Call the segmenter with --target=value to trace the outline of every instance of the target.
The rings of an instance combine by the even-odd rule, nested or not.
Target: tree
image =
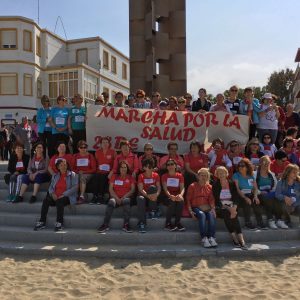
[[[254,97],[258,99],[261,99],[264,94],[267,90],[266,86],[262,87],[252,87],[253,89]],[[238,99],[243,99],[244,97],[244,89],[239,88],[238,95]],[[229,97],[229,90],[226,90],[224,93],[224,94],[226,98]]]
[[[293,70],[286,68],[285,70],[275,71],[272,73],[268,79],[267,87],[267,91],[279,97],[279,104],[283,105],[283,99],[289,99],[290,94],[293,89],[294,83],[295,74]],[[290,82],[290,85],[286,84]]]

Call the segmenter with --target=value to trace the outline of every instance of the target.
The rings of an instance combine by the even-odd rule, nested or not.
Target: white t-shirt
[[[274,109],[267,111],[266,114],[264,116],[260,117],[259,118],[259,123],[257,127],[257,128],[262,129],[269,129],[278,130],[278,120],[276,116],[276,113]],[[272,106],[263,104],[261,107],[263,111],[264,111]]]

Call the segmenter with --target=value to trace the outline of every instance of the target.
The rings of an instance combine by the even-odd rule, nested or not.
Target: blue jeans
[[[212,212],[210,211],[208,212],[204,212],[200,210],[202,209],[196,208],[192,208],[193,211],[198,219],[200,232],[201,238],[208,237],[215,237],[215,232],[216,220]]]

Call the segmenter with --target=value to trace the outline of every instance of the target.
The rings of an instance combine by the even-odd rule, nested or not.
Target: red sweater
[[[192,207],[198,207],[205,204],[209,204],[213,209],[215,207],[215,203],[214,198],[212,192],[212,187],[209,183],[204,186],[200,186],[197,182],[193,182],[188,188],[186,197],[187,201],[188,204]]]

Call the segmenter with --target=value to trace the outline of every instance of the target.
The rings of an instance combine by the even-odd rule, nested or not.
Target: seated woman
[[[198,181],[191,184],[188,188],[186,197],[188,210],[189,210],[190,214],[194,220],[198,220],[199,224],[199,228],[202,242],[205,248],[216,247],[217,245],[215,238],[216,217],[215,210],[215,202],[212,193],[212,187],[209,183],[210,175],[208,168],[203,168],[198,171]]]
[[[125,161],[120,161],[119,165],[117,169],[117,174],[112,175],[110,179],[109,188],[110,198],[107,205],[103,224],[98,228],[98,233],[103,233],[109,229],[109,225],[111,218],[113,212],[115,208],[122,206],[123,207],[124,219],[123,231],[130,233],[132,232],[129,222],[130,220],[130,203],[135,191],[135,180],[129,172],[129,164]]]
[[[293,138],[291,137],[286,137],[283,142],[283,145],[281,149],[279,149],[285,152],[290,163],[295,164],[297,163],[297,157],[295,153],[295,143]]]
[[[275,175],[277,179],[280,179],[286,167],[290,164],[288,160],[287,155],[284,151],[280,150],[276,152],[274,157],[275,159],[271,162],[270,167],[271,173],[272,171]]]
[[[40,184],[50,181],[50,177],[47,171],[48,165],[48,161],[44,155],[44,147],[42,143],[38,142],[33,148],[34,154],[30,161],[28,165],[27,174],[22,176],[22,183],[19,195],[11,202],[16,203],[23,201],[23,196],[27,189],[29,184],[32,183],[34,184],[33,188],[33,192],[29,202],[32,203],[36,202],[36,196],[39,190]]]
[[[60,159],[66,159],[66,160],[70,166],[72,165],[72,161],[73,159],[71,154],[66,154],[67,146],[64,141],[58,141],[56,149],[57,153],[51,157],[48,168],[48,171],[51,175],[52,176],[56,173],[58,173],[58,171],[55,166],[57,161]]]
[[[73,170],[75,173],[79,174],[79,186],[80,194],[78,198],[77,203],[79,205],[85,203],[85,199],[84,196],[86,189],[87,183],[89,182],[93,175],[96,171],[96,161],[93,155],[88,152],[87,150],[88,146],[86,142],[84,140],[80,140],[78,143],[77,147],[79,151],[80,152],[73,155],[73,160],[72,164]]]
[[[290,224],[290,214],[296,214],[299,218],[300,221],[300,187],[299,168],[297,165],[289,164],[286,168],[282,176],[281,180],[278,181],[275,193],[275,196],[281,203],[285,212],[288,213],[288,218],[287,223]]]
[[[166,169],[166,164],[169,159],[175,160],[177,167],[177,171],[179,172],[183,172],[184,168],[184,161],[182,157],[177,153],[178,149],[178,144],[175,142],[169,142],[167,146],[167,147],[169,154],[162,157],[161,156],[160,163],[160,169],[161,173],[162,173],[166,172],[167,168]]]
[[[159,195],[161,191],[160,178],[158,174],[154,171],[154,167],[155,163],[153,159],[147,159],[143,161],[143,166],[144,172],[138,176],[138,188],[139,196],[137,197],[138,219],[138,226],[141,233],[146,233],[146,207],[148,207],[150,211],[151,215],[155,216],[157,212],[157,200]]]
[[[153,145],[150,143],[146,143],[144,146],[144,154],[140,156],[138,160],[139,160],[139,171],[142,172],[143,172],[143,161],[146,160],[152,159],[154,163],[154,170],[157,171],[158,171],[160,163],[160,159],[157,155],[153,154]]]
[[[132,153],[130,147],[130,143],[125,140],[120,142],[120,146],[121,154],[117,155],[114,161],[113,168],[109,174],[108,178],[111,179],[112,175],[117,173],[118,171],[118,167],[120,162],[123,161],[127,162],[129,169],[128,171],[135,179],[137,175],[139,168],[138,158],[136,154]]]
[[[246,158],[248,158],[254,167],[254,170],[256,170],[259,164],[259,160],[263,155],[264,157],[264,153],[260,151],[260,149],[259,140],[256,138],[252,138],[248,143],[245,150],[245,154]]]
[[[265,225],[262,218],[262,209],[260,201],[258,198],[258,191],[256,182],[254,179],[253,168],[251,163],[248,159],[244,158],[239,162],[238,166],[238,170],[233,176],[233,181],[235,182],[240,199],[239,204],[244,210],[245,223],[245,227],[251,230],[256,228],[252,223],[250,219],[251,213],[251,208],[252,206],[256,219],[257,223],[257,227],[261,229],[266,229]]]
[[[247,249],[242,232],[241,226],[238,217],[237,209],[238,203],[238,195],[235,183],[227,178],[229,174],[226,168],[221,166],[216,169],[215,174],[216,180],[212,188],[218,215],[223,218],[226,227],[231,236],[234,245],[243,249]]]
[[[173,159],[169,159],[166,163],[167,173],[163,174],[161,180],[164,193],[164,198],[163,196],[164,203],[168,206],[167,210],[166,219],[165,230],[172,231],[185,231],[185,227],[181,223],[181,217],[184,205],[184,178],[182,174],[177,171],[177,162]],[[173,226],[171,220],[175,214],[175,222]]]
[[[107,136],[101,139],[101,148],[97,149],[95,154],[96,162],[96,173],[92,177],[90,182],[92,187],[93,197],[90,204],[99,204],[104,203],[104,195],[108,192],[108,188],[109,184],[108,179],[109,172],[112,170],[114,161],[116,154],[115,150],[111,148],[110,140]]]
[[[267,216],[269,228],[274,229],[280,228],[287,229],[288,227],[282,220],[283,211],[279,202],[275,197],[275,191],[277,183],[276,176],[270,170],[270,164],[271,162],[269,156],[263,156],[260,160],[258,169],[254,174],[256,181],[259,193],[258,197],[261,203],[265,210]]]
[[[265,155],[269,156],[271,160],[274,159],[275,153],[277,152],[277,148],[273,142],[272,144],[271,135],[268,133],[264,133],[262,137],[262,143],[260,143],[260,151]]]
[[[198,142],[192,142],[190,145],[190,151],[188,154],[184,155],[185,171],[186,171],[184,175],[185,179],[185,186],[187,187],[192,183],[196,181],[197,181],[198,171],[202,168],[207,168],[208,166],[208,158],[207,154],[201,153],[202,145]]]
[[[234,171],[235,171],[237,166],[241,159],[245,157],[245,156],[243,153],[242,147],[241,143],[236,140],[232,140],[227,146],[227,150],[228,156],[232,162]]]
[[[54,230],[59,231],[63,229],[64,217],[64,207],[70,204],[75,204],[77,199],[78,187],[78,175],[74,172],[71,171],[68,163],[66,159],[60,159],[55,163],[55,167],[59,171],[53,175],[49,189],[47,195],[43,201],[40,220],[35,224],[34,230],[37,231],[46,228],[46,220],[48,211],[50,206],[56,206],[57,213],[56,214],[56,222]]]
[[[222,166],[223,166],[230,170],[229,171],[230,175],[232,171],[232,163],[229,157],[228,156],[227,152],[224,148],[223,144],[221,142],[217,141],[214,143],[213,141],[213,146],[212,150],[208,153],[208,157],[210,161],[209,166],[210,171],[213,175],[217,167]]]
[[[16,143],[14,146],[14,150],[11,156],[10,157],[8,164],[8,170],[9,174],[6,174],[4,177],[5,182],[9,185],[9,195],[6,202],[10,202],[14,200],[18,194],[21,186],[22,180],[22,174],[26,174],[28,166],[29,161],[29,157],[24,151],[24,146],[21,144]]]

